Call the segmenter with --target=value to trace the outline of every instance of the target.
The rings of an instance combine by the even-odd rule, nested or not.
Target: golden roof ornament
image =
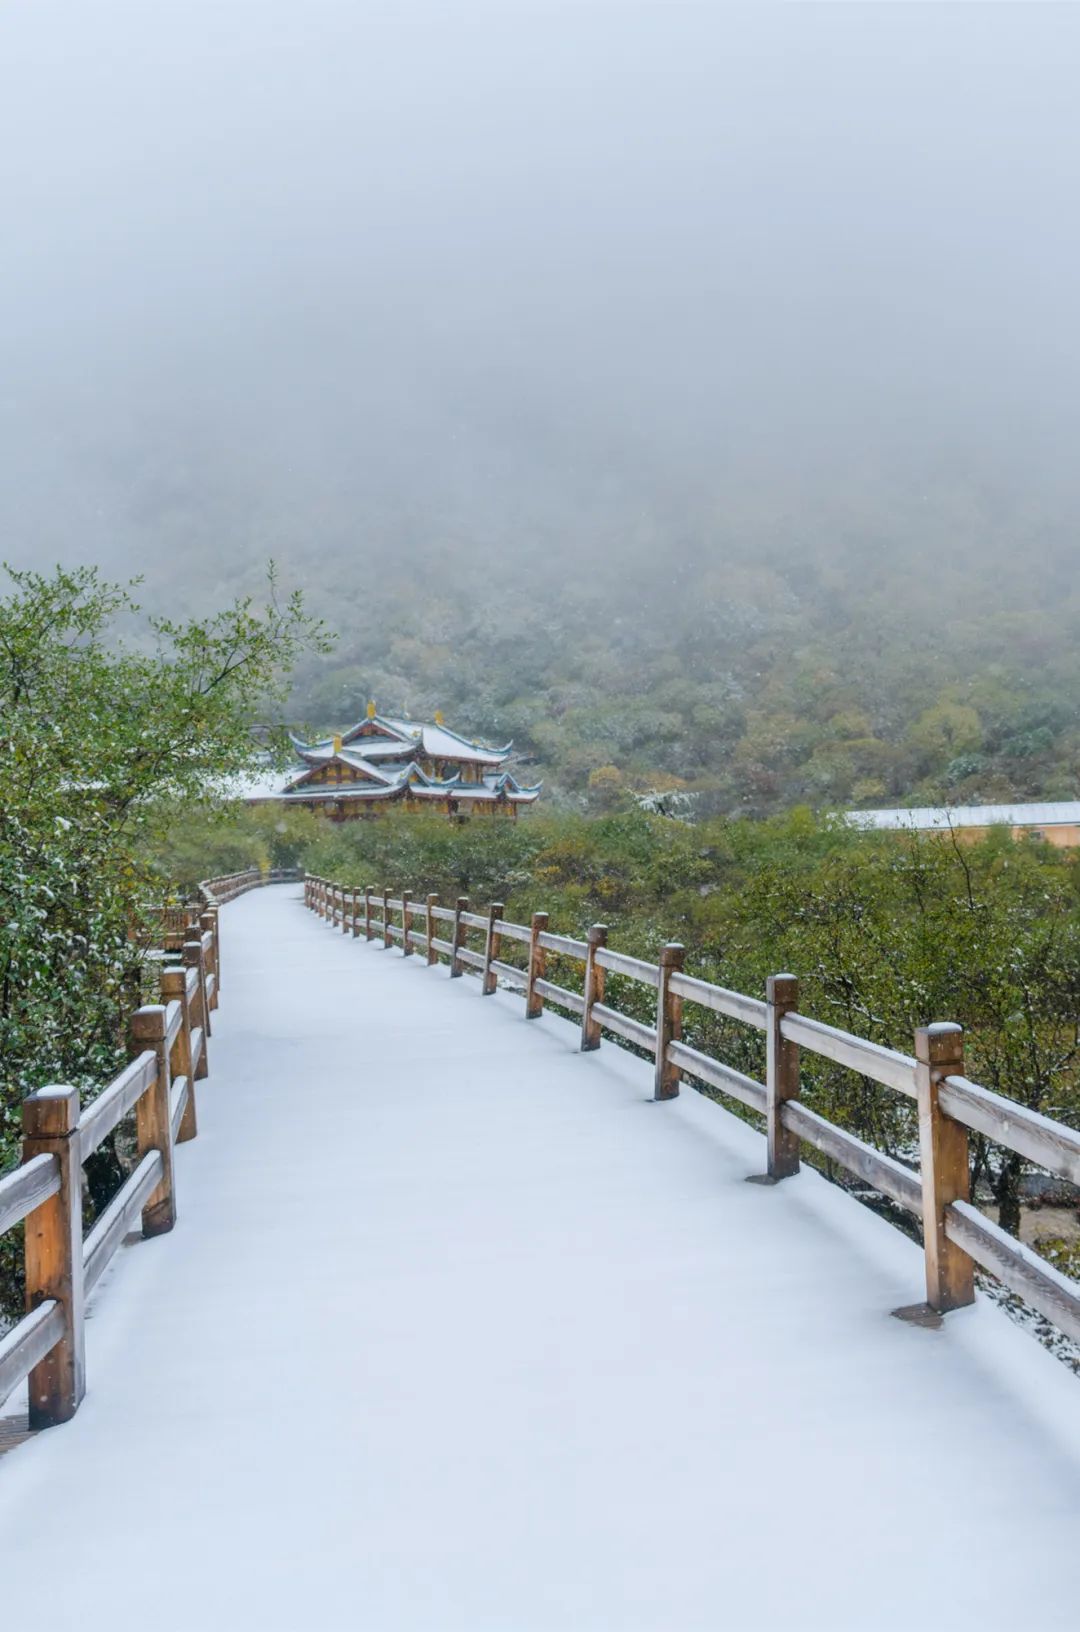
[[[342,736],[339,734],[335,734],[333,738],[333,752],[336,754],[340,754],[342,750],[343,742]]]
[[[376,715],[376,704],[374,700],[369,700],[367,707],[367,717],[372,720]]]
[[[434,714],[434,723],[441,728],[445,722],[444,716],[442,711],[437,709]]]

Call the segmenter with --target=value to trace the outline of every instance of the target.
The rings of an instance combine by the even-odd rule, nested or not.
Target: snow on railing
[[[799,980],[788,973],[769,977],[763,1001],[685,974],[683,946],[670,942],[656,965],[607,947],[607,927],[595,924],[584,942],[549,931],[547,913],[537,912],[527,926],[504,920],[502,902],[476,914],[463,896],[449,909],[430,894],[421,901],[305,876],[305,904],[343,932],[400,945],[405,957],[422,950],[430,966],[448,958],[451,978],[475,970],[485,996],[502,984],[524,994],[526,1018],[541,1016],[546,1001],[579,1017],[582,1050],[596,1049],[606,1031],[654,1058],[654,1099],[674,1098],[684,1077],[720,1090],[765,1116],[768,1155],[762,1182],[777,1182],[799,1172],[801,1142],[809,1144],[923,1221],[927,1302],[894,1312],[923,1325],[974,1300],[974,1268],[979,1265],[1072,1338],[1080,1341],[1080,1286],[977,1212],[970,1199],[969,1131],[974,1131],[1073,1183],[1080,1183],[1080,1133],[966,1079],[962,1028],[951,1023],[922,1026],[916,1032],[912,1057],[799,1014]],[[916,1172],[801,1104],[800,1050],[817,1054],[918,1103],[920,1162]],[[763,1084],[682,1042],[683,1006],[689,1001],[766,1033],[766,1080]],[[609,971],[656,991],[655,1023],[650,1026],[605,1002],[605,974]],[[547,979],[548,953],[584,965],[581,993]],[[504,939],[527,948],[524,969],[501,959]],[[469,930],[482,932],[483,952],[467,945]],[[449,938],[435,932],[446,924]]]
[[[176,1218],[173,1172],[173,1146],[197,1136],[195,1082],[207,1076],[211,1013],[219,1004],[221,962],[217,906],[163,909],[162,942],[175,961],[160,970],[160,1002],[139,1008],[130,1019],[134,1058],[98,1097],[83,1107],[77,1088],[51,1085],[29,1096],[23,1103],[23,1163],[0,1178],[0,1236],[24,1221],[27,1314],[0,1342],[0,1405],[24,1379],[28,1379],[29,1427],[37,1430],[72,1418],[85,1393],[84,1324],[86,1299],[128,1231],[140,1219],[144,1237],[170,1231]],[[133,1170],[84,1239],[82,1225],[82,1167],[124,1118],[133,1115],[137,1161]]]
[[[207,906],[219,905],[229,901],[251,889],[278,883],[299,881],[301,875],[296,869],[276,869],[266,870],[257,867],[204,880],[197,885],[200,899]]]

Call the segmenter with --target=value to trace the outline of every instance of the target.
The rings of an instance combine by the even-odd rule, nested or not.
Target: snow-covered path
[[[172,1234],[122,1251],[96,1293],[88,1335],[89,1394],[77,1418],[0,1458],[0,1616],[24,1632],[346,1632],[391,1629],[625,1629],[1074,1628],[1080,1615],[1073,1550],[1080,1511],[1080,1382],[983,1303],[932,1333],[891,1320],[888,1310],[922,1295],[918,1249],[810,1173],[771,1189],[742,1182],[763,1163],[761,1138],[691,1092],[657,1106],[647,1068],[612,1045],[582,1056],[568,1024],[525,1021],[517,997],[480,998],[477,982],[334,933],[286,887],[255,892],[223,909],[223,997],[199,1102],[200,1138],[178,1151],[180,1221]]]

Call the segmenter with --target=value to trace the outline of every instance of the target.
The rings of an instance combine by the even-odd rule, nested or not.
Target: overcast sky
[[[1080,10],[1062,6],[724,6],[663,3],[374,5],[341,0],[0,0],[0,547],[15,559],[96,558],[146,564],[200,530],[218,535],[224,557],[340,546],[376,514],[408,513],[419,531],[453,508],[461,530],[526,526],[533,506],[639,501],[801,479],[840,484],[854,472],[990,471],[1075,503],[1080,345]]]

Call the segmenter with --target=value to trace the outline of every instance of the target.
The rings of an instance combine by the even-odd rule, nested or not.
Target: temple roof
[[[418,799],[441,800],[449,797],[470,802],[489,802],[503,798],[514,803],[531,803],[539,796],[542,784],[523,786],[509,771],[490,771],[477,782],[466,781],[459,772],[447,777],[428,775],[415,762],[389,767],[373,764],[351,749],[342,748],[321,756],[316,762],[297,769],[274,797],[282,799],[376,800],[407,792]],[[361,773],[364,780],[323,785],[311,781],[321,766],[335,762]]]
[[[341,745],[362,754],[365,759],[389,759],[411,757],[421,754],[433,759],[462,760],[478,764],[500,765],[508,758],[513,742],[498,748],[469,740],[440,723],[429,724],[370,714],[341,734]],[[314,763],[324,761],[334,750],[334,737],[308,744],[290,733],[291,739],[301,757]]]
[[[441,801],[451,799],[469,804],[494,802],[531,803],[539,796],[542,784],[523,786],[504,766],[512,745],[493,747],[471,741],[438,722],[430,724],[381,716],[373,711],[343,734],[307,743],[290,733],[299,761],[279,791],[257,795],[287,801],[377,801],[404,795],[420,800]],[[324,784],[314,781],[319,771],[336,763],[350,772],[350,781]],[[449,769],[446,775],[431,774],[421,767],[420,761]]]

